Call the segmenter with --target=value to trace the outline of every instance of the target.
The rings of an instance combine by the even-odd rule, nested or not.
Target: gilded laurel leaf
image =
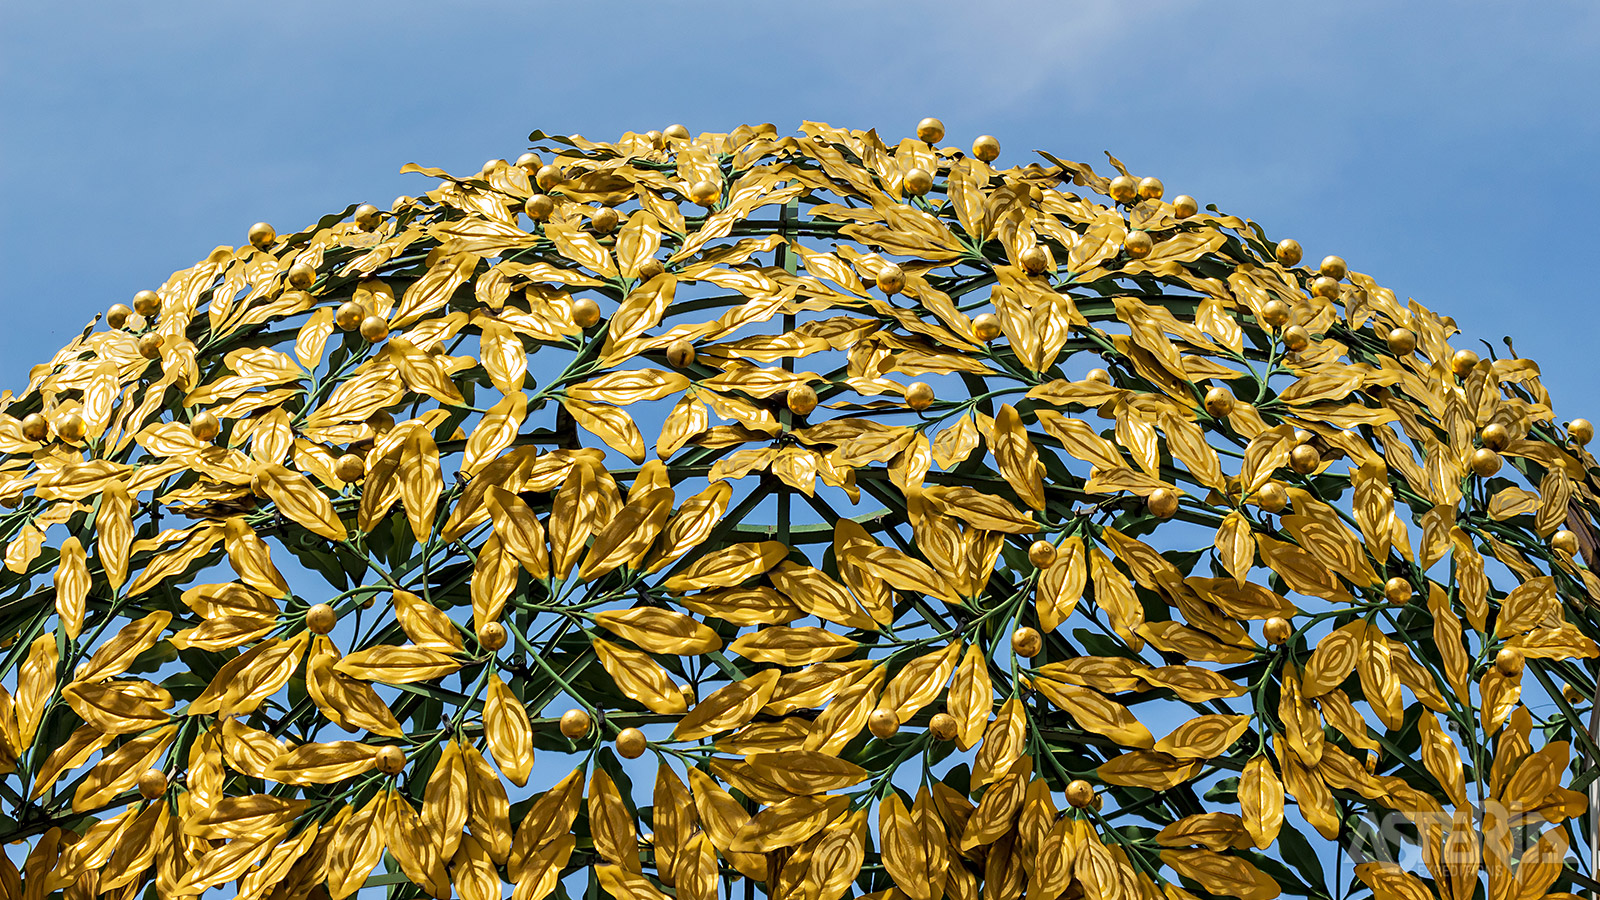
[[[1203,849],[1162,850],[1161,860],[1180,874],[1191,878],[1210,892],[1239,898],[1243,900],[1271,900],[1280,894],[1281,889],[1272,879],[1245,860]]]
[[[415,646],[407,647],[381,645],[347,655],[335,666],[336,670],[353,678],[389,684],[404,684],[435,679],[460,668],[461,664],[444,652]]]
[[[681,740],[691,740],[729,730],[750,720],[772,695],[778,675],[777,669],[766,669],[756,675],[720,689],[699,702],[679,722],[674,732],[674,737]]]
[[[596,623],[654,653],[678,655],[704,654],[721,648],[721,641],[711,629],[687,616],[667,610],[645,607],[638,607],[624,611],[604,611],[594,614]]]
[[[1215,543],[1220,561],[1227,572],[1240,584],[1244,584],[1254,563],[1255,545],[1249,522],[1237,510],[1227,515],[1216,533]]]
[[[958,642],[938,650],[921,656],[907,663],[889,682],[878,704],[880,709],[894,714],[897,720],[904,721],[937,697],[954,670],[963,646]]]
[[[1367,627],[1361,623],[1354,623],[1335,630],[1319,642],[1306,666],[1304,679],[1305,695],[1311,699],[1340,686],[1356,667],[1360,653],[1360,646]]]
[[[1181,759],[1208,759],[1219,755],[1232,745],[1249,725],[1250,716],[1204,715],[1189,720],[1154,745],[1154,750],[1167,753]]]
[[[1154,747],[1154,738],[1146,727],[1137,720],[1128,708],[1090,689],[1074,684],[1058,682],[1048,679],[1037,679],[1036,688],[1055,705],[1069,714],[1085,731],[1105,735],[1123,746],[1147,749]]]
[[[1156,841],[1161,847],[1175,848],[1198,846],[1217,852],[1240,846],[1252,839],[1242,818],[1231,813],[1201,813],[1185,817],[1166,826],[1156,836]]]
[[[521,702],[506,683],[496,675],[491,675],[484,712],[485,734],[489,749],[496,762],[507,778],[519,787],[526,784],[532,769],[534,758],[531,722]]]
[[[1044,490],[1038,455],[1027,435],[1027,431],[1013,406],[1006,404],[1000,408],[990,432],[990,447],[1001,473],[1025,503],[1035,509],[1043,509],[1045,501]]]
[[[596,639],[593,645],[600,661],[624,695],[659,713],[671,715],[686,712],[687,706],[682,691],[665,669],[647,654],[632,650],[610,642]]]
[[[86,611],[85,604],[91,583],[91,577],[87,566],[86,551],[77,536],[66,538],[60,549],[58,563],[54,577],[55,609],[68,638],[76,638],[82,630]]]
[[[1252,758],[1246,765],[1239,783],[1239,795],[1244,826],[1257,849],[1266,849],[1274,842],[1283,823],[1284,813],[1284,788],[1268,757],[1261,755]]]

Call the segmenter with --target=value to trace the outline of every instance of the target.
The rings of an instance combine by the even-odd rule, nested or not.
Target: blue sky
[[[766,120],[791,130],[806,118],[903,137],[924,114],[943,117],[952,144],[995,133],[1008,161],[1027,162],[1034,148],[1101,165],[1108,149],[1138,171],[1304,243],[1309,259],[1336,252],[1396,291],[1454,316],[1474,339],[1514,335],[1518,351],[1541,361],[1561,418],[1600,415],[1591,360],[1600,310],[1590,266],[1598,239],[1600,128],[1600,6],[1585,2],[1501,3],[975,2],[639,3],[456,2],[30,4],[6,0],[0,39],[0,309],[0,385],[13,386],[97,312],[201,258],[218,243],[241,244],[248,224],[262,218],[291,231],[338,207],[423,190],[423,178],[397,174],[407,161],[473,171],[487,158],[517,156],[532,128],[604,138],[681,121],[695,132]]]

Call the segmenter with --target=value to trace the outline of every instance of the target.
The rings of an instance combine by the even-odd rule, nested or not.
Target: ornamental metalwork
[[[901,141],[807,122],[795,136],[762,125],[695,137],[679,126],[604,143],[534,132],[532,153],[462,176],[408,165],[434,180],[425,195],[347,208],[290,235],[264,224],[99,320],[40,367],[0,412],[0,636],[0,894],[10,897],[395,897],[841,900],[1350,897],[1524,900],[1593,886],[1584,789],[1596,748],[1582,716],[1594,689],[1596,482],[1588,422],[1558,420],[1534,362],[1459,338],[1455,323],[1331,257],[1309,268],[1298,245],[1109,162],[1113,177],[1046,153],[1003,169],[992,136],[961,151],[928,119]]]

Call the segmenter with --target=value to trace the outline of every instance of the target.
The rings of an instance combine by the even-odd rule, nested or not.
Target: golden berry
[[[1048,268],[1049,256],[1044,247],[1035,245],[1023,251],[1020,255],[1019,261],[1023,269],[1030,274],[1035,275],[1041,274]]]
[[[1132,259],[1142,259],[1150,255],[1153,249],[1153,240],[1147,231],[1136,230],[1128,233],[1124,241],[1124,249]]]
[[[1146,499],[1146,506],[1150,513],[1161,519],[1171,518],[1179,509],[1179,498],[1176,493],[1166,488],[1156,488]]]
[[[608,207],[602,207],[594,212],[591,218],[591,225],[594,231],[600,234],[609,234],[618,228],[620,217],[615,209]]]
[[[1304,328],[1298,325],[1292,325],[1283,330],[1282,337],[1285,347],[1291,352],[1301,352],[1309,346],[1310,337]]]
[[[1523,652],[1515,648],[1509,647],[1504,647],[1497,652],[1495,660],[1495,667],[1502,675],[1508,678],[1514,678],[1522,674],[1525,664],[1525,658]]]
[[[1594,427],[1587,419],[1579,418],[1571,421],[1568,426],[1568,432],[1571,440],[1580,446],[1584,446],[1591,442],[1594,436]]]
[[[1290,309],[1286,303],[1277,299],[1271,299],[1262,307],[1262,319],[1265,324],[1274,329],[1280,328],[1289,321]]]
[[[81,416],[73,411],[64,415],[56,422],[55,431],[61,439],[70,443],[74,443],[81,440],[86,432],[86,424]]]
[[[697,205],[708,208],[714,206],[721,197],[721,187],[709,181],[703,181],[692,184],[689,190],[689,199]]]
[[[298,290],[305,290],[311,287],[315,282],[317,275],[316,269],[302,262],[296,262],[290,266],[286,278],[289,285]]]
[[[1227,389],[1220,387],[1212,387],[1206,393],[1203,400],[1204,406],[1208,414],[1215,418],[1224,418],[1231,414],[1235,406],[1235,398]]]
[[[573,302],[572,313],[574,321],[580,328],[587,329],[595,326],[600,320],[601,314],[598,304],[592,298],[584,297]]]
[[[1089,807],[1095,801],[1095,791],[1090,783],[1081,779],[1074,779],[1067,784],[1064,790],[1065,799],[1072,807],[1080,809]]]
[[[1263,624],[1263,634],[1268,643],[1274,646],[1280,646],[1286,642],[1293,633],[1293,629],[1291,623],[1286,618],[1274,616],[1266,620]]]
[[[365,476],[365,463],[362,457],[353,453],[347,453],[340,456],[335,463],[335,475],[342,481],[349,483],[360,481]]]
[[[277,236],[275,230],[270,224],[263,222],[257,222],[248,229],[247,238],[254,247],[261,249],[271,246],[276,240]]]
[[[897,715],[893,710],[879,709],[873,711],[868,718],[868,728],[873,735],[881,739],[886,739],[892,737],[898,732],[900,725]]]
[[[168,779],[164,772],[157,769],[151,768],[140,774],[137,783],[138,790],[142,798],[146,800],[154,800],[164,795],[168,787]]]
[[[615,738],[615,744],[618,754],[626,759],[635,759],[643,755],[647,747],[648,742],[646,737],[640,729],[633,727],[629,727],[621,730]]]
[[[906,282],[905,273],[900,266],[893,264],[887,264],[878,270],[875,281],[878,288],[886,294],[892,295],[900,293],[904,289]]]
[[[1568,529],[1560,529],[1551,536],[1550,543],[1552,549],[1570,556],[1576,556],[1579,550],[1579,542],[1576,534]]]
[[[42,442],[49,436],[49,422],[44,416],[38,413],[30,413],[23,418],[21,422],[22,433],[26,440],[34,442]]]
[[[1496,452],[1487,448],[1479,448],[1472,453],[1470,460],[1470,465],[1473,472],[1480,477],[1489,477],[1495,475],[1502,467],[1502,457]]]
[[[910,409],[920,412],[929,408],[935,400],[935,394],[933,388],[925,382],[917,381],[907,386],[905,397],[907,405]]]
[[[1277,482],[1269,482],[1254,492],[1254,498],[1258,506],[1263,510],[1270,513],[1277,513],[1286,508],[1288,501],[1287,493],[1283,485]]]
[[[1392,577],[1386,581],[1384,588],[1384,596],[1392,605],[1401,606],[1408,604],[1412,599],[1414,595],[1413,587],[1407,579],[1399,577]]]
[[[1336,299],[1340,296],[1341,290],[1339,282],[1326,276],[1319,276],[1312,281],[1311,292],[1318,297],[1331,300]]]
[[[1294,448],[1290,454],[1290,466],[1297,474],[1308,475],[1315,471],[1322,462],[1321,456],[1315,448],[1307,444],[1303,444]]]
[[[1480,435],[1484,447],[1497,452],[1502,451],[1511,443],[1511,435],[1508,429],[1502,424],[1498,422],[1490,422],[1481,430]]]
[[[689,340],[680,338],[669,343],[666,349],[667,362],[675,368],[684,368],[694,363],[696,356],[696,351],[693,343]]]
[[[315,634],[327,634],[333,629],[337,621],[337,615],[332,606],[326,603],[319,603],[310,607],[305,614],[305,621],[307,629]]]
[[[376,768],[383,774],[391,776],[398,775],[404,768],[406,761],[406,755],[400,747],[393,745],[385,745],[379,749],[375,759]]]
[[[1036,540],[1029,546],[1028,557],[1031,564],[1040,569],[1046,568],[1053,564],[1057,556],[1057,548],[1047,540]]]
[[[1011,647],[1017,655],[1028,658],[1038,655],[1043,650],[1043,640],[1039,631],[1029,626],[1021,626],[1013,632],[1011,638]]]
[[[201,441],[208,442],[216,438],[220,431],[220,422],[217,416],[207,409],[195,415],[190,422],[190,430],[194,437]]]
[[[478,631],[477,635],[479,643],[490,652],[496,652],[505,647],[508,641],[508,634],[504,625],[496,621],[492,621],[484,624]]]
[[[350,332],[358,330],[366,316],[365,307],[360,303],[352,300],[342,303],[337,309],[335,315],[335,325],[343,331]]]
[[[532,220],[536,222],[544,222],[549,220],[555,210],[555,202],[549,195],[541,193],[537,193],[529,197],[524,203],[524,213]]]
[[[570,709],[562,715],[560,722],[560,732],[568,738],[575,740],[588,734],[591,728],[592,720],[588,712],[582,709]]]
[[[1274,255],[1277,261],[1285,267],[1291,267],[1297,265],[1302,258],[1303,252],[1300,244],[1292,239],[1283,239],[1276,245]]]
[[[791,413],[800,416],[805,416],[812,412],[818,404],[819,400],[816,390],[809,385],[799,385],[787,392],[786,402]]]
[[[133,299],[133,310],[147,319],[156,315],[162,307],[161,299],[156,292],[149,290],[143,290],[136,293]]]
[[[388,324],[384,318],[374,315],[368,315],[361,322],[359,328],[360,335],[369,342],[376,343],[384,340],[388,337],[389,331]]]

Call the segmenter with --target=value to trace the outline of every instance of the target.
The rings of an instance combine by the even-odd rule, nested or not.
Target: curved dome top
[[[0,838],[27,844],[21,882],[91,896],[191,896],[226,885],[243,897],[347,896],[399,884],[403,896],[536,899],[597,886],[624,900],[712,900],[736,878],[784,900],[998,898],[1346,895],[1336,844],[1376,896],[1528,897],[1571,886],[1566,825],[1585,808],[1566,771],[1573,752],[1594,748],[1576,709],[1593,693],[1596,495],[1587,421],[1559,425],[1533,362],[1454,348],[1455,324],[1331,256],[1308,268],[1297,245],[1112,164],[1113,178],[1049,154],[1003,169],[994,137],[960,151],[931,119],[899,142],[809,122],[794,136],[764,125],[693,137],[680,126],[605,143],[533,133],[534,152],[459,178],[428,168],[432,189],[382,210],[355,205],[284,236],[264,224],[98,322],[39,368],[0,415],[1,634]]]

